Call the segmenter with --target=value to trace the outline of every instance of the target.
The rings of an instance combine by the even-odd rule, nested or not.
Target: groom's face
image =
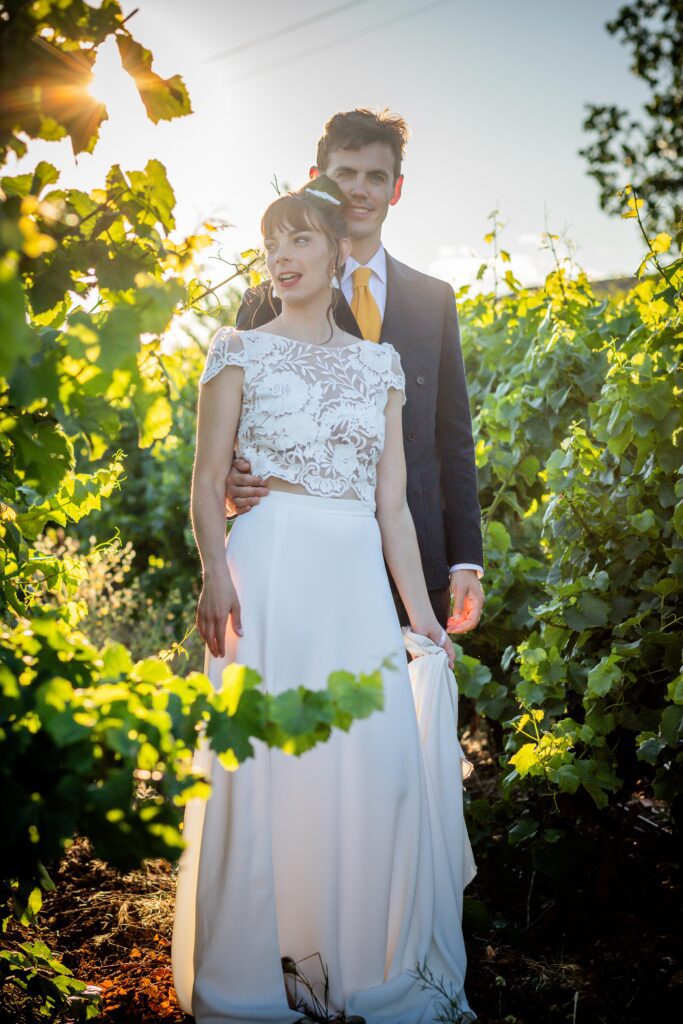
[[[347,197],[348,203],[345,214],[351,240],[375,238],[379,244],[381,227],[386,217],[390,203],[395,195],[394,160],[392,150],[386,143],[374,142],[357,150],[341,149],[331,151],[324,172],[335,180]]]

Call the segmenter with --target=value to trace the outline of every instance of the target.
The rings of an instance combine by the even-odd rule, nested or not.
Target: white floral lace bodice
[[[390,344],[359,340],[355,343],[334,347],[307,343],[264,332],[220,328],[212,338],[200,384],[209,381],[226,366],[239,366],[244,370],[242,404],[236,443],[237,455],[250,461],[252,473],[265,478],[271,475],[301,485],[314,496],[346,497],[351,493],[375,509],[376,467],[385,442],[385,409],[389,387],[401,391],[405,403],[405,380],[398,353]]]

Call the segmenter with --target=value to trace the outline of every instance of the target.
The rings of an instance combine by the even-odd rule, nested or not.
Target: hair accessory
[[[341,201],[329,193],[314,189],[309,187],[302,189],[301,194],[304,195],[309,194],[326,200],[331,202],[335,205],[338,206],[342,205]]]

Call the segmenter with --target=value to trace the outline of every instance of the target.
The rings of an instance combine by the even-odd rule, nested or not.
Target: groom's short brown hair
[[[364,108],[357,108],[351,111],[335,113],[326,123],[317,146],[316,163],[319,171],[324,173],[331,152],[338,149],[357,150],[364,146],[377,142],[384,143],[391,148],[394,158],[394,180],[398,179],[401,173],[401,165],[408,134],[408,128],[404,119],[398,115],[390,113],[387,108],[377,112]]]

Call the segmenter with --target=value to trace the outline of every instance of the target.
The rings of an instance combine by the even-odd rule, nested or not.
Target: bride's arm
[[[386,427],[384,448],[377,467],[376,514],[381,533],[384,556],[409,617],[412,630],[428,637],[438,644],[443,632],[435,616],[429,597],[422,567],[414,524],[406,499],[406,470],[402,428],[402,394],[396,389],[390,387],[385,411]],[[451,642],[448,638],[444,646],[452,668],[454,655]]]
[[[225,482],[232,460],[234,444],[241,410],[243,371],[240,367],[229,365],[200,387],[198,410],[196,448],[191,491],[191,521],[202,564],[203,586],[197,609],[197,625],[199,633],[215,657],[223,657],[225,653],[225,633],[228,616],[232,615],[232,627],[238,635],[242,635],[239,601],[227,567],[225,553]]]

